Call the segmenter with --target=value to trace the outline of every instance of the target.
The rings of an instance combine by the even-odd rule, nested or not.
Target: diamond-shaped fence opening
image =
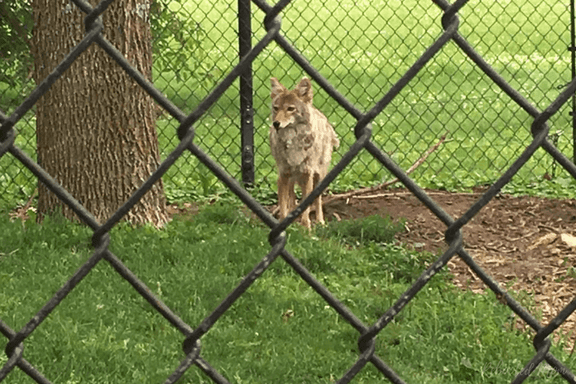
[[[34,158],[34,114],[12,115],[34,88],[27,75],[26,37],[31,32],[28,3],[9,5],[15,19],[1,27],[5,39],[22,26],[20,41],[1,41],[0,136],[1,197],[11,203],[30,197],[36,181],[29,168],[93,229],[94,254],[74,272],[65,273],[65,283],[20,330],[13,330],[0,318],[0,331],[8,340],[5,349],[8,359],[0,369],[0,382],[17,367],[37,382],[50,382],[23,356],[24,345],[39,341],[31,338],[38,326],[55,326],[48,317],[62,301],[61,311],[73,300],[66,297],[85,277],[101,283],[99,261],[106,260],[106,270],[115,278],[122,278],[172,326],[169,337],[182,344],[185,356],[166,363],[179,366],[166,371],[166,382],[175,382],[194,364],[214,382],[227,383],[227,379],[203,358],[201,338],[221,319],[248,288],[279,256],[345,321],[358,332],[358,353],[337,382],[348,383],[369,363],[392,382],[404,382],[384,361],[374,339],[398,316],[414,296],[457,254],[500,300],[536,332],[533,357],[513,380],[521,383],[544,360],[569,382],[576,382],[573,373],[551,353],[549,337],[576,308],[574,300],[544,327],[480,268],[466,250],[461,229],[514,177],[528,179],[542,175],[554,162],[576,178],[576,166],[561,153],[569,148],[568,136],[556,132],[568,130],[567,102],[576,90],[576,80],[568,83],[567,33],[570,19],[566,7],[540,2],[503,3],[457,0],[453,5],[437,0],[433,3],[368,1],[308,2],[283,0],[273,6],[262,0],[245,1],[242,6],[250,6],[252,48],[244,47],[245,55],[238,65],[238,3],[225,1],[157,2],[149,9],[155,44],[154,84],[168,98],[154,97],[163,106],[173,104],[180,117],[171,119],[159,106],[158,135],[166,167],[173,163],[169,155],[181,159],[164,174],[167,188],[175,199],[214,193],[214,184],[227,187],[270,229],[270,246],[261,246],[262,260],[223,297],[215,310],[201,319],[195,329],[186,323],[162,301],[160,290],[152,290],[108,248],[112,240],[108,233],[124,215],[119,210],[102,226],[39,167]],[[279,223],[237,180],[254,171],[254,184],[274,189],[275,172],[268,145],[269,79],[272,75],[291,85],[307,74],[315,80],[315,104],[329,117],[342,141],[331,171],[297,209],[297,214],[328,187],[337,189],[374,184],[395,176],[446,225],[448,248],[373,324],[365,324],[284,248],[288,240],[284,231],[298,216],[293,213]],[[490,187],[460,218],[451,218],[420,186],[449,186],[491,183]],[[450,139],[410,179],[404,171],[441,137]],[[193,128],[177,136],[174,131],[189,112],[196,117]],[[86,39],[99,35],[98,26],[89,15]],[[126,204],[133,206],[151,186],[146,183]],[[253,126],[251,142],[243,148],[248,120]],[[253,89],[239,85],[251,73]],[[72,3],[88,13],[91,7],[79,0]],[[238,110],[253,95],[251,111]],[[108,50],[113,58],[121,61],[121,54]],[[103,47],[110,48],[108,41],[96,40]],[[253,168],[250,163],[251,150],[254,154]],[[135,79],[140,75],[127,69]]]
[[[374,121],[375,139],[405,170],[448,130],[448,140],[412,176],[426,187],[459,188],[492,182],[529,138],[527,131],[518,129],[527,115],[517,106],[511,117],[506,97],[500,100],[501,91],[451,42],[428,65],[409,90],[405,90]],[[442,29],[438,22],[442,11],[432,3],[402,3],[294,2],[283,12],[285,36],[333,86],[363,110],[367,109],[393,84],[436,38]],[[569,39],[569,14],[567,4],[527,3],[486,4],[475,0],[462,10],[460,32],[481,55],[508,82],[539,108],[548,105],[569,78],[570,59],[566,43]],[[181,108],[188,112],[207,95],[238,59],[238,5],[227,2],[158,2],[150,9],[154,39],[154,84]],[[253,172],[256,187],[275,191],[275,167],[268,148],[269,77],[276,76],[288,83],[296,83],[305,73],[282,48],[273,43],[253,63],[254,167],[243,170],[239,115],[240,99],[236,83],[203,117],[197,129],[206,129],[199,142],[204,150],[213,155],[228,172],[240,179],[243,172]],[[32,87],[30,54],[24,49],[26,40],[9,26],[7,36],[12,39],[2,42],[6,49],[2,95],[4,112],[9,113]],[[7,170],[0,185],[6,193],[2,194],[3,206],[9,208],[28,199],[36,188],[34,178],[11,159],[3,159]],[[216,193],[217,187],[188,177],[187,164],[170,170],[164,179],[172,201]],[[372,159],[361,155],[331,188],[341,190],[368,184],[378,184],[388,177],[371,165]],[[350,146],[355,139],[350,127],[355,120],[318,88],[315,101],[336,128],[343,142]],[[31,156],[35,156],[34,115],[30,113],[18,123],[18,140]],[[158,130],[162,154],[166,154],[178,144],[170,133],[173,123],[159,106]],[[571,153],[568,109],[553,117],[553,131],[560,131],[558,146],[565,153]],[[540,155],[519,173],[525,183],[540,179],[554,163]],[[252,6],[252,39],[263,37],[263,13]],[[385,131],[406,133],[401,145],[378,131],[380,124]],[[16,20],[28,39],[32,30],[31,17]],[[447,117],[438,111],[455,102],[462,105]],[[462,119],[480,112],[486,121],[471,123]],[[481,155],[485,145],[498,151],[496,158]],[[6,87],[19,73],[17,87]],[[18,180],[19,188],[10,187],[8,181]],[[446,162],[464,166],[458,172]],[[477,142],[476,151],[469,151],[470,142]],[[462,132],[463,127],[475,127],[475,132]]]

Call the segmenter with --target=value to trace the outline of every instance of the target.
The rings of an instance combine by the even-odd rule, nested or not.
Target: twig
[[[359,199],[371,199],[385,197],[396,197],[400,196],[413,195],[413,192],[403,190],[399,191],[398,190],[394,190],[390,192],[384,192],[368,195],[357,196],[353,196],[354,198]],[[451,195],[458,196],[477,196],[482,194],[482,192],[450,192]],[[446,195],[446,191],[426,191],[426,194],[430,196],[437,195]]]
[[[13,219],[20,218],[23,222],[27,220],[29,217],[27,213],[29,209],[31,209],[33,201],[36,196],[38,192],[38,191],[37,187],[30,196],[26,204],[13,210],[13,211],[9,213],[9,216]]]
[[[328,203],[337,200],[349,198],[354,196],[376,191],[384,189],[398,182],[400,180],[397,178],[390,181],[388,181],[376,186],[363,188],[340,194],[333,195],[325,199],[324,203]],[[418,167],[423,163],[424,163],[431,153],[435,151],[445,140],[449,132],[448,130],[443,136],[441,136],[437,143],[432,146],[406,171],[407,175],[411,173]]]

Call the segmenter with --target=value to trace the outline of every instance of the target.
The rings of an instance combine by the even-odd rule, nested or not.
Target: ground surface
[[[530,311],[545,326],[565,306],[576,297],[576,236],[576,213],[576,200],[560,200],[531,197],[515,197],[507,195],[498,195],[463,227],[464,247],[481,268],[524,305],[530,307]],[[445,225],[412,194],[404,189],[367,194],[361,194],[346,198],[325,197],[324,212],[326,220],[342,220],[373,215],[388,215],[395,219],[405,219],[407,231],[396,236],[398,241],[418,250],[429,251],[439,255],[447,249],[444,239]],[[482,189],[472,193],[462,193],[439,191],[426,191],[431,198],[455,219],[464,213],[482,194]],[[456,255],[448,264],[456,286],[479,293],[488,289],[460,258]],[[561,327],[561,331],[571,339],[572,345],[576,343],[576,315],[572,314]],[[523,321],[517,320],[517,327],[524,330],[527,326]],[[186,204],[188,213],[194,205]],[[172,206],[174,213],[182,210]],[[528,292],[528,296],[517,292]],[[276,207],[269,207],[273,212]]]
[[[533,295],[535,308],[541,312],[541,320],[544,325],[576,296],[576,244],[570,244],[572,235],[576,236],[576,201],[499,195],[478,213],[463,229],[465,248],[481,267],[506,289],[517,291],[523,290]],[[407,232],[398,235],[398,240],[415,248],[436,253],[445,251],[447,247],[444,241],[445,225],[415,197],[409,191],[398,190],[329,201],[325,207],[325,216],[331,219],[355,218],[377,214],[406,219]],[[457,193],[438,191],[426,191],[453,218],[460,217],[480,196],[482,191],[471,193]],[[486,289],[482,281],[474,275],[463,261],[456,256],[448,264],[456,285],[462,288],[480,292]],[[576,336],[576,315],[571,315],[561,329],[574,340]],[[517,322],[519,327],[523,326],[522,322]]]

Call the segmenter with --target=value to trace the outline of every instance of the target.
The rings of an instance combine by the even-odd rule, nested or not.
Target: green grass
[[[329,383],[341,377],[356,360],[358,334],[279,257],[202,339],[202,356],[232,383]],[[182,337],[103,260],[66,298],[25,342],[24,357],[55,383],[126,383],[163,382],[183,358]],[[510,310],[489,293],[480,295],[458,291],[450,283],[448,274],[442,271],[379,334],[376,340],[376,353],[408,382],[433,383],[507,383],[535,353],[529,336],[514,329]],[[192,327],[196,327],[260,260],[269,250],[266,230],[229,202],[206,206],[194,217],[178,217],[162,230],[122,225],[111,232],[111,249],[160,298]],[[390,235],[402,226],[387,219],[371,219],[335,225],[309,234],[299,227],[288,230],[288,249],[340,300],[365,324],[373,324],[437,256],[414,252],[389,242]],[[13,222],[0,215],[0,228],[4,234],[0,250],[0,319],[18,331],[91,254],[89,229],[57,218],[48,218],[44,224]],[[354,383],[382,383],[383,376],[369,364],[355,379]],[[181,383],[206,383],[210,382],[195,366],[184,375]],[[530,382],[546,383],[559,382],[558,376],[541,369]],[[4,381],[8,384],[32,382],[16,368]],[[562,345],[553,347],[553,353],[569,366],[574,366],[574,358],[563,352]],[[369,239],[357,233],[377,233]],[[1,354],[0,367],[8,358]]]
[[[494,182],[529,143],[532,118],[497,88],[451,41],[429,62],[412,82],[373,121],[373,141],[406,170],[448,130],[448,139],[412,175],[423,187],[458,190]],[[335,87],[361,110],[367,110],[380,99],[420,56],[442,34],[441,11],[431,2],[409,1],[314,1],[292,2],[283,13],[282,32]],[[569,54],[567,50],[569,15],[564,6],[555,1],[511,1],[488,4],[475,0],[469,2],[460,13],[460,32],[489,63],[533,104],[542,110],[560,93],[559,87],[569,81]],[[206,37],[202,42],[203,68],[208,72],[205,78],[182,78],[175,71],[154,72],[154,84],[186,112],[191,112],[237,62],[237,23],[230,23],[236,16],[235,2],[219,0],[210,2],[171,2],[170,9],[180,16],[198,22]],[[269,77],[278,77],[288,86],[293,86],[305,73],[273,42],[253,63],[256,186],[253,193],[265,202],[274,197],[276,172],[268,144],[269,108]],[[232,175],[240,179],[240,154],[238,81],[196,124],[196,142]],[[224,186],[192,156],[184,156],[165,176],[166,191],[170,201],[183,201],[227,193]],[[543,175],[553,173],[554,163],[541,149],[518,174],[508,188],[509,192],[574,196],[573,188],[565,188],[569,175],[556,169],[552,183],[544,182]],[[377,184],[393,177],[365,151],[330,186],[337,191]],[[35,186],[34,178],[8,155],[1,160],[0,190],[7,191],[0,204],[10,206],[26,200]],[[333,157],[337,162],[354,141],[353,128],[356,121],[321,90],[315,88],[315,104],[329,117],[341,139],[341,147]],[[571,134],[569,108],[564,106],[550,121],[551,132],[561,132],[557,145],[571,158]],[[163,158],[176,146],[175,122],[164,117],[157,122]],[[35,148],[33,116],[18,124],[20,143],[32,156]],[[15,107],[11,101],[21,100],[21,94],[0,84],[0,99],[9,112]],[[253,4],[254,43],[265,34],[262,12]]]

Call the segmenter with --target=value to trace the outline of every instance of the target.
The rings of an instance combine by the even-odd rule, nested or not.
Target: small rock
[[[575,248],[576,248],[576,237],[572,235],[566,233],[562,233],[561,236],[561,238],[562,242],[563,242],[570,247]]]

